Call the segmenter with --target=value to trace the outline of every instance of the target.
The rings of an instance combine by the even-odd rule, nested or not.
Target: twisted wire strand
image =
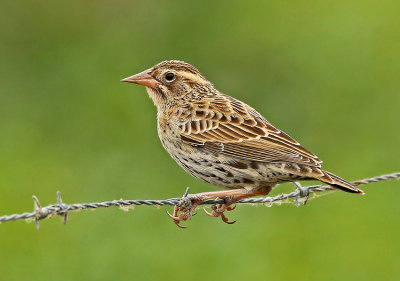
[[[37,228],[39,229],[39,220],[56,215],[64,216],[64,223],[68,222],[67,221],[69,211],[78,211],[88,209],[107,208],[111,206],[117,206],[122,208],[134,205],[156,205],[160,206],[169,205],[174,206],[182,203],[183,200],[187,197],[189,189],[188,188],[182,198],[173,198],[162,200],[117,200],[101,202],[66,204],[62,202],[61,194],[58,190],[57,195],[57,204],[53,204],[43,207],[42,208],[37,196],[32,196],[34,201],[35,207],[34,211],[16,214],[0,216],[0,223],[33,218],[35,220]],[[313,186],[301,187],[288,194],[282,194],[271,197],[265,197],[249,198],[240,200],[235,204],[273,204],[294,198],[297,206],[300,206],[300,199],[304,198],[303,204],[306,204],[310,194],[329,190],[332,191],[337,190],[330,186],[314,185]],[[393,179],[400,178],[400,172],[395,172],[397,173],[388,174],[360,180],[351,182],[356,185],[366,184]],[[224,203],[224,199],[211,199],[199,203],[202,205],[207,205],[220,204]]]

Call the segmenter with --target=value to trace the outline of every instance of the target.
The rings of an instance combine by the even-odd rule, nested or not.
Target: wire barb
[[[187,187],[185,192],[183,196],[182,197],[181,201],[177,204],[176,204],[179,208],[187,210],[189,210],[189,218],[191,218],[193,214],[192,213],[192,206],[193,206],[192,202],[189,198],[188,196],[189,194],[189,187]]]
[[[25,213],[0,216],[0,223],[25,219],[34,218],[37,229],[40,230],[39,220],[56,215],[64,216],[63,217],[64,224],[66,224],[68,217],[68,212],[73,211],[78,211],[86,209],[109,208],[107,207],[113,206],[124,207],[134,205],[156,205],[161,206],[168,205],[173,206],[181,204],[185,206],[189,206],[192,204],[188,198],[189,192],[189,188],[187,188],[182,198],[173,198],[162,200],[117,200],[101,202],[70,204],[63,204],[60,191],[57,192],[57,204],[54,204],[42,207],[37,197],[32,195],[34,202],[34,211]],[[266,204],[270,205],[277,203],[288,202],[289,199],[294,198],[297,206],[300,206],[300,199],[305,198],[304,204],[306,203],[310,194],[314,192],[314,194],[325,191],[332,191],[336,189],[334,187],[318,185],[303,187],[296,185],[298,188],[292,192],[287,194],[282,194],[272,197],[262,197],[242,199],[234,204]],[[393,173],[351,182],[356,185],[366,184],[400,178],[400,172]],[[210,199],[199,203],[202,205],[210,205],[221,204],[225,203],[223,199]]]
[[[42,217],[44,215],[43,210],[41,207],[40,203],[38,199],[34,194],[32,197],[34,201],[35,217],[35,222],[37,230],[40,230],[40,226],[39,221]]]
[[[58,214],[63,216],[64,219],[63,220],[64,225],[66,225],[68,217],[68,211],[66,209],[68,208],[67,205],[62,203],[61,192],[59,191],[57,191],[57,199],[58,205],[60,209],[60,212],[59,210]]]

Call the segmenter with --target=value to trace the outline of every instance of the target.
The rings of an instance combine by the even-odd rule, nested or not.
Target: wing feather
[[[179,116],[176,121],[180,129],[181,136],[183,140],[192,145],[199,145],[211,151],[227,155],[241,159],[264,162],[289,162],[299,164],[305,164],[310,166],[319,167],[322,162],[319,158],[302,146],[288,135],[273,126],[255,110],[246,104],[224,94],[218,93],[215,97],[205,99],[201,101],[183,105],[178,108],[175,116]]]

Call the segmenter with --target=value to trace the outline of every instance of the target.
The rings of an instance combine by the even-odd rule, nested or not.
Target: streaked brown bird
[[[232,97],[219,92],[196,68],[182,61],[171,60],[162,62],[145,71],[121,80],[145,86],[158,111],[158,133],[163,146],[177,163],[186,171],[195,177],[210,184],[229,189],[222,191],[208,192],[189,195],[192,205],[189,209],[174,207],[174,214],[170,215],[176,224],[181,227],[180,221],[189,219],[193,211],[201,201],[213,198],[224,198],[226,203],[218,206],[212,206],[213,211],[207,215],[221,217],[224,222],[231,223],[223,213],[233,209],[231,205],[241,199],[249,197],[268,194],[274,186],[280,183],[304,180],[318,180],[341,190],[352,193],[364,193],[359,188],[337,176],[321,169],[321,160],[288,135],[270,124],[263,116],[250,106]]]

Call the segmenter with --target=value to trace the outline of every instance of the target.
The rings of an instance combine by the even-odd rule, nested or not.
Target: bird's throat
[[[149,96],[153,101],[154,105],[159,109],[165,106],[167,102],[166,96],[165,95],[162,91],[147,87],[146,88],[147,92]]]

